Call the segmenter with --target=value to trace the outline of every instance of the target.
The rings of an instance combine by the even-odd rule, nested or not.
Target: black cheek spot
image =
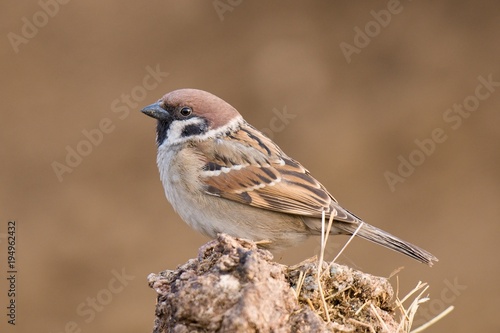
[[[197,135],[204,133],[206,129],[206,125],[204,123],[202,124],[192,124],[185,126],[181,134],[182,137],[187,137]]]

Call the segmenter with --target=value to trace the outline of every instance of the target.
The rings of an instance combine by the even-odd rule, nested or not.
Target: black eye
[[[183,117],[187,117],[191,115],[192,111],[193,110],[189,107],[182,107],[180,111],[180,113]]]

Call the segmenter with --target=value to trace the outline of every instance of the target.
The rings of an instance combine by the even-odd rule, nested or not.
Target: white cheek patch
[[[204,120],[200,118],[192,118],[185,120],[175,120],[171,123],[169,128],[167,132],[167,137],[162,145],[169,145],[178,144],[188,140],[188,137],[183,137],[182,134],[184,130],[187,126],[194,125],[198,125],[202,126],[204,124]]]
[[[201,141],[209,139],[215,138],[219,135],[235,129],[239,127],[244,121],[240,114],[230,121],[225,125],[218,128],[209,130],[207,132],[195,136],[183,137],[182,134],[186,126],[195,125],[199,125],[201,126],[204,122],[204,120],[200,118],[192,118],[187,120],[181,121],[177,120],[173,121],[169,128],[167,132],[167,137],[159,147],[159,150],[162,146],[165,148],[169,146],[174,145],[193,140],[194,139]]]
[[[244,121],[240,114],[227,123],[226,125],[218,127],[219,128],[213,129],[212,129],[203,134],[198,137],[199,140],[203,140],[215,138],[219,135],[225,133],[229,131],[232,131],[238,128]]]

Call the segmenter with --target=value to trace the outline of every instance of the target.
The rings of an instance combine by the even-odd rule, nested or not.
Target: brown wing
[[[265,136],[246,123],[236,132],[217,139],[215,146],[199,143],[196,148],[200,151],[200,158],[204,159],[204,166],[201,180],[206,186],[206,193],[256,207],[284,213],[320,218],[323,210],[337,209],[337,219],[347,222],[354,222],[354,217],[338,205],[336,201],[320,183],[299,163],[285,155],[278,146]]]

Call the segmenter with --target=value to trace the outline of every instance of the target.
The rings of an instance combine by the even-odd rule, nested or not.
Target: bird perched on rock
[[[320,235],[322,228],[322,215],[325,211],[327,222],[331,214],[335,214],[330,234],[342,234],[351,235],[360,227],[356,235],[411,257],[421,262],[431,265],[438,259],[433,254],[366,223],[352,213],[340,206],[335,198],[298,162],[288,156],[270,139],[243,119],[237,110],[219,97],[205,91],[193,89],[181,89],[167,93],[159,101],[144,108],[142,112],[157,120],[157,163],[167,199],[185,222],[198,231],[213,238],[219,233],[224,233],[237,237],[258,241],[267,240],[269,249],[290,247],[312,235]]]

